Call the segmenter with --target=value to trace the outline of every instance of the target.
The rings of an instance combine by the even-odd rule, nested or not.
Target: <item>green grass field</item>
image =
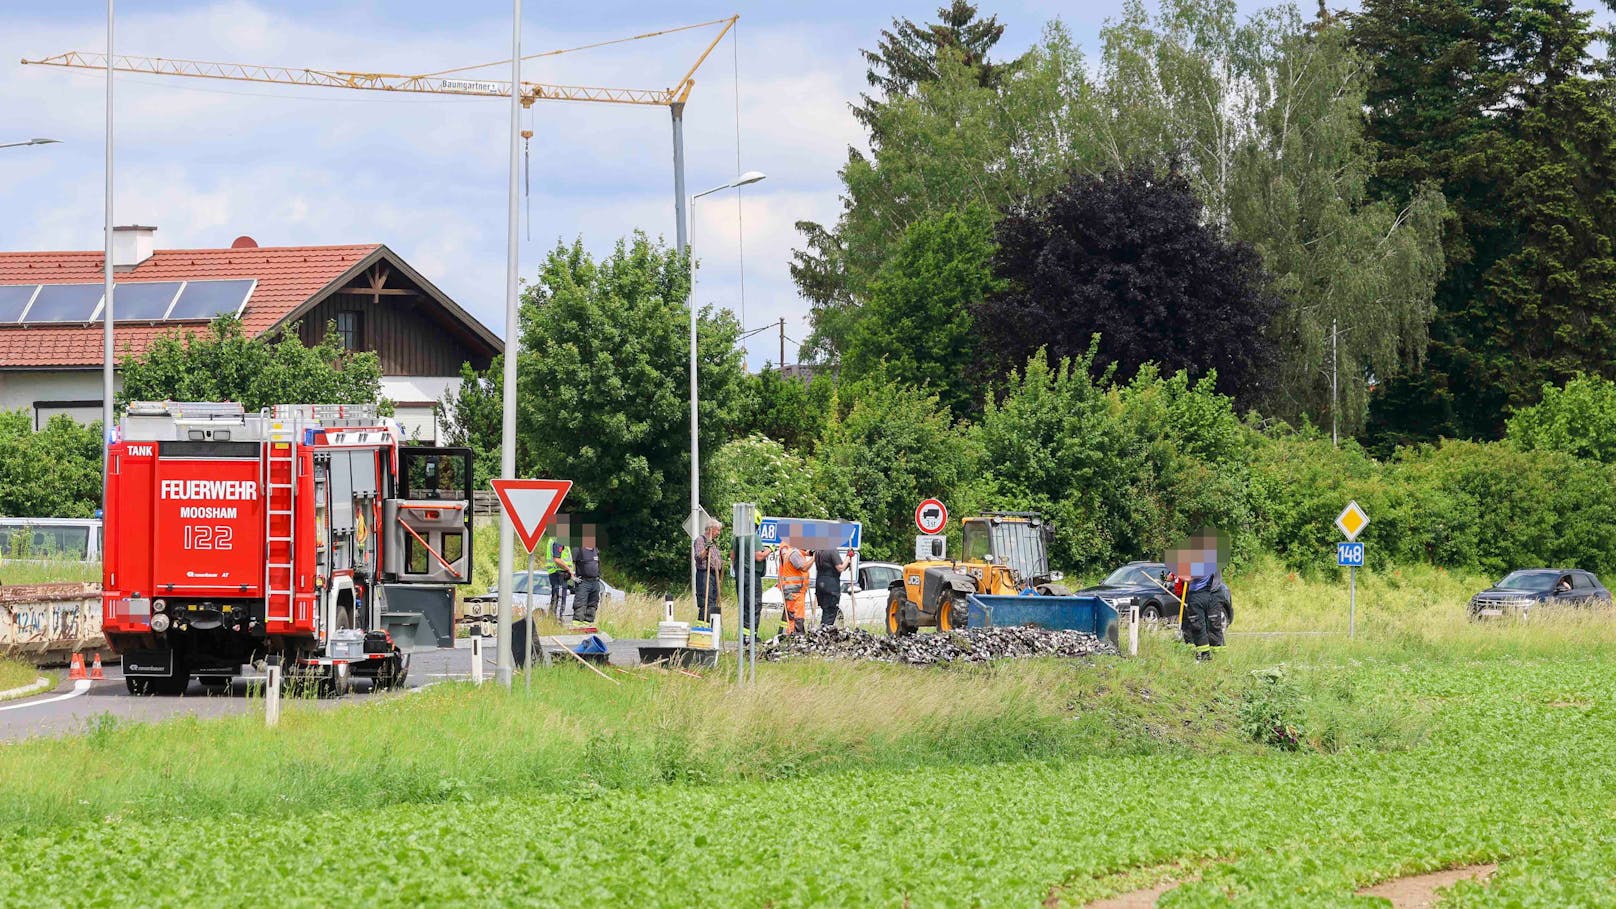
[[[1198,666],[1164,636],[1147,636],[1140,658],[944,669],[812,663],[761,666],[758,687],[735,692],[727,679],[647,672],[614,685],[580,669],[558,669],[535,677],[532,694],[458,685],[328,711],[293,703],[277,731],[250,718],[140,725],[95,722],[84,736],[0,748],[0,905],[132,901],[142,905],[227,906],[270,892],[283,905],[404,905],[1069,906],[1200,869],[1201,879],[1170,894],[1163,906],[1375,906],[1352,891],[1383,878],[1483,860],[1502,863],[1489,885],[1460,885],[1451,906],[1616,906],[1616,618],[1606,614],[1474,626],[1462,619],[1463,598],[1483,580],[1424,569],[1360,577],[1359,635],[1238,636],[1217,664]],[[1239,632],[1345,630],[1343,588],[1268,568],[1234,580]]]
[[[30,664],[16,660],[0,658],[0,693],[31,684],[44,673],[39,672]]]

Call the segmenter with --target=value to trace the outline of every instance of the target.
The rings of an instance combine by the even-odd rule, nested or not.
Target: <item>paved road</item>
[[[230,688],[216,693],[193,680],[185,697],[129,695],[119,666],[105,666],[105,681],[63,681],[55,690],[16,701],[0,702],[0,741],[12,741],[41,736],[55,736],[83,732],[95,718],[109,713],[121,721],[150,722],[186,714],[201,717],[231,716],[260,709],[258,698],[247,696],[250,683],[256,679],[238,678]],[[470,680],[472,670],[471,641],[461,638],[454,649],[421,651],[412,655],[406,687],[414,689],[446,680]],[[372,693],[368,682],[355,680],[352,692],[343,698],[312,702],[324,707],[382,697],[397,697],[399,693]],[[638,662],[637,644],[650,642],[618,640],[609,645],[611,663],[630,667]],[[492,680],[495,672],[495,639],[485,637],[483,648],[484,676]],[[560,654],[556,659],[571,659]]]
[[[248,698],[249,679],[238,679],[228,690],[215,693],[193,680],[185,697],[137,697],[129,694],[119,666],[105,666],[106,679],[89,682],[64,681],[53,691],[20,700],[0,703],[0,741],[83,732],[94,718],[108,713],[122,720],[139,722],[159,720],[182,714],[209,717],[236,715],[258,709],[258,698]],[[468,641],[460,640],[458,648],[414,653],[406,686],[416,688],[448,679],[470,679],[472,659]],[[343,698],[316,702],[324,707],[393,694],[371,694],[368,681],[355,681],[352,693]],[[484,645],[485,676],[494,677],[494,647],[491,639]]]

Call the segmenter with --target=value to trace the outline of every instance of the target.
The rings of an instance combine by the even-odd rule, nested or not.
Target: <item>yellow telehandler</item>
[[[946,632],[969,625],[973,598],[986,623],[992,624],[994,604],[1004,607],[1006,598],[1037,596],[1041,599],[1020,604],[1035,609],[1035,621],[1000,621],[995,624],[1037,624],[1052,628],[1089,627],[1093,619],[1085,615],[1077,627],[1067,623],[1070,601],[1081,601],[1081,611],[1086,613],[1093,610],[1092,597],[1074,597],[1060,582],[1063,575],[1049,570],[1047,550],[1052,527],[1034,512],[995,512],[963,519],[963,558],[955,560],[944,559],[939,546],[930,556],[905,565],[901,578],[890,585],[887,612],[887,630],[890,635],[907,635],[927,626]]]

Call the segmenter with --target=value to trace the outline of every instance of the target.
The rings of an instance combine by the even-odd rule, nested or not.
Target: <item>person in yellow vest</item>
[[[543,543],[543,564],[547,569],[550,588],[550,615],[557,621],[563,621],[568,599],[568,590],[572,577],[572,568],[570,547],[561,539],[551,535]]]
[[[784,603],[782,619],[782,634],[798,634],[806,631],[805,621],[807,597],[809,589],[809,570],[813,564],[813,552],[800,547],[797,539],[788,539],[779,551],[779,585]]]

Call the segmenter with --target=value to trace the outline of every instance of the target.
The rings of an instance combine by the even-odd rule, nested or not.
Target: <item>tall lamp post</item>
[[[17,142],[4,143],[0,143],[0,148],[4,148],[39,145],[54,144],[59,142],[60,140],[45,138],[35,138],[29,140]]]
[[[519,208],[518,184],[520,161],[521,44],[522,0],[513,0],[510,106],[509,158],[507,212],[506,310],[503,367],[501,457],[501,478],[515,479],[516,393],[517,363],[520,341],[518,286]],[[499,530],[497,620],[496,682],[508,690],[512,687],[514,664],[512,646],[514,531],[510,516],[501,509]]]
[[[690,256],[689,305],[690,317],[689,380],[690,402],[690,450],[691,494],[690,517],[693,534],[703,533],[706,529],[695,525],[700,507],[698,404],[698,347],[697,340],[698,324],[696,298],[696,272],[694,254],[687,245],[686,250]],[[756,183],[767,177],[760,171],[748,171],[730,182],[693,195],[689,198],[690,232],[693,236],[695,200],[725,190]],[[693,595],[696,589],[696,572],[694,561],[691,560],[690,572]]]

